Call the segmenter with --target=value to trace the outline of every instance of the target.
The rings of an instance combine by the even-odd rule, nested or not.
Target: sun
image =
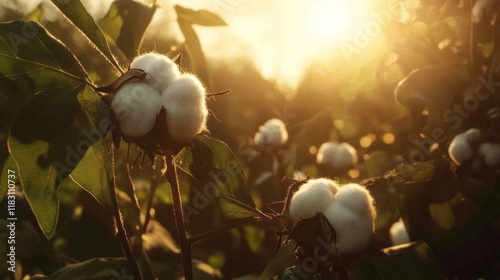
[[[309,11],[308,18],[308,32],[311,37],[315,39],[323,39],[332,37],[341,32],[347,29],[351,18],[351,10],[346,0],[322,0],[312,4]]]

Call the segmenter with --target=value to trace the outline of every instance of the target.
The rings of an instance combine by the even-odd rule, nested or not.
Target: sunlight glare
[[[351,16],[351,12],[346,1],[338,0],[323,0],[313,4],[309,12],[309,17],[308,21],[309,33],[312,38],[320,39],[330,37],[337,33],[345,30],[348,26]]]

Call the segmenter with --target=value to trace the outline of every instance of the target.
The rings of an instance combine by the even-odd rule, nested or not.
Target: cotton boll
[[[332,244],[340,255],[361,253],[368,248],[372,232],[373,222],[371,217],[364,217],[342,204],[338,201],[334,200],[324,209],[323,213],[336,232],[336,243]]]
[[[259,127],[259,131],[255,134],[254,141],[257,145],[261,145],[278,146],[284,144],[288,139],[288,133],[285,125],[281,120],[277,119],[271,119],[264,123],[265,124]]]
[[[182,74],[179,78],[171,83],[161,94],[161,101],[166,110],[168,131],[173,140],[178,143],[187,143],[194,137],[206,129],[206,120],[208,115],[208,111],[206,103],[206,91],[201,82],[193,74]]]
[[[466,134],[462,133],[455,136],[455,137],[452,141],[448,149],[449,156],[450,156],[453,161],[458,165],[459,165],[473,158],[473,152],[470,143],[466,140],[465,135]]]
[[[338,149],[338,144],[333,142],[326,142],[328,143],[323,143],[320,147],[317,154],[317,163],[320,164],[327,164],[331,165],[334,163],[334,159]]]
[[[351,210],[365,217],[370,218],[372,222],[374,220],[375,210],[373,204],[373,199],[371,195],[366,188],[357,184],[351,183],[342,187],[339,191],[335,197],[335,201],[345,206]]]
[[[479,148],[479,155],[483,157],[486,164],[491,167],[494,167],[498,165],[500,161],[500,144],[496,143],[483,143]]]
[[[338,190],[338,186],[334,181],[322,178],[320,179],[314,179],[309,181],[300,187],[298,191],[294,193],[290,203],[290,215],[294,221],[298,221],[302,219],[306,219],[314,217],[317,213],[321,213],[327,205],[331,203]]]
[[[146,82],[151,86],[160,92],[164,90],[176,79],[181,75],[178,66],[169,58],[167,56],[152,52],[148,53],[135,57],[130,66],[130,69],[142,69],[147,73],[146,78]]]
[[[156,117],[162,106],[161,102],[160,95],[155,89],[144,83],[129,83],[120,88],[114,96],[111,104],[111,108],[116,116],[122,132],[126,135],[132,137],[141,137],[145,135],[154,128],[156,121]]]
[[[357,162],[357,152],[351,145],[347,143],[343,143],[339,144],[332,142],[328,142],[322,144],[319,149],[317,156],[317,163],[320,164],[330,165],[333,169],[339,172],[345,171],[355,166]]]
[[[480,129],[476,128],[472,128],[472,129],[467,130],[464,134],[465,139],[470,143],[472,144],[479,143],[482,137],[482,134]]]
[[[410,242],[409,236],[404,224],[402,220],[400,219],[390,227],[390,235],[392,243],[394,246],[404,244]]]
[[[484,15],[490,11],[493,7],[495,3],[496,0],[477,0],[474,5],[472,11],[472,16],[473,22],[477,23],[481,21]]]

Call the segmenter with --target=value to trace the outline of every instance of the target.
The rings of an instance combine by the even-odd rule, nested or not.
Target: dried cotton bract
[[[285,125],[281,120],[277,119],[270,119],[261,126],[260,125],[259,130],[255,135],[254,140],[255,144],[260,145],[277,146],[285,144],[288,139],[288,133]]]
[[[205,96],[206,96],[206,90],[198,79],[194,75],[188,74],[182,74],[181,77],[174,81],[162,92],[161,97],[162,104],[166,108],[167,116],[167,124],[169,134],[174,141],[178,143],[185,143],[204,130],[208,113]]]
[[[114,96],[111,104],[111,108],[115,114],[119,123],[121,131],[126,135],[133,137],[141,137],[145,135],[154,128],[157,114],[162,107],[159,92],[145,83],[130,83],[121,87]]]
[[[331,166],[333,170],[339,172],[343,172],[348,170],[353,167],[357,164],[357,153],[355,149],[348,143],[344,143],[338,144],[334,142],[328,142],[322,144],[318,150],[317,159],[317,164],[327,165]]]

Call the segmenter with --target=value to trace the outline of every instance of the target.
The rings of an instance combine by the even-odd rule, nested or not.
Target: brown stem
[[[181,251],[183,267],[184,276],[186,280],[192,280],[193,278],[192,270],[191,247],[191,243],[187,241],[187,236],[185,227],[184,216],[179,186],[175,160],[174,155],[168,153],[166,160],[167,166],[167,170],[165,175],[170,185],[172,197],[174,212],[176,223],[177,230],[181,247]]]
[[[129,241],[125,228],[123,218],[120,211],[118,203],[118,198],[116,192],[116,185],[115,166],[114,153],[114,149],[112,146],[111,157],[111,173],[112,177],[110,181],[109,186],[112,198],[113,210],[118,230],[118,234],[120,238],[124,252],[129,263],[132,268],[136,278],[141,280],[143,279],[138,265],[134,257]]]

